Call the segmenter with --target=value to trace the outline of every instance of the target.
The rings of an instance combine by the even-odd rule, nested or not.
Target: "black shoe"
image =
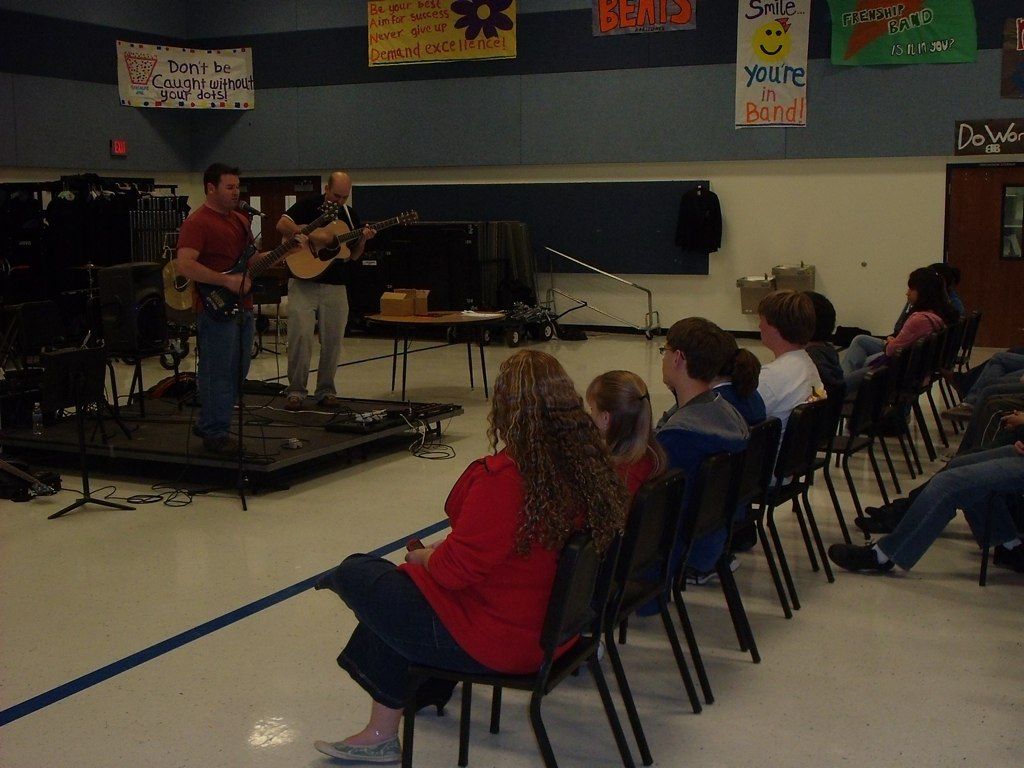
[[[1024,573],[1024,545],[1019,544],[1012,549],[1008,549],[1001,545],[995,547],[993,558],[993,562],[995,565],[1011,569],[1019,573]]]
[[[857,528],[866,534],[883,534],[890,533],[896,528],[890,525],[887,521],[879,517],[865,517],[863,518],[856,518],[854,522]]]
[[[865,571],[886,572],[894,568],[894,563],[891,559],[884,563],[879,563],[873,545],[856,546],[838,543],[830,546],[828,551],[829,559],[838,566],[846,570],[854,572]]]
[[[203,437],[203,447],[208,452],[220,455],[232,455],[237,453],[238,447],[238,442],[227,435],[223,435],[212,437]]]

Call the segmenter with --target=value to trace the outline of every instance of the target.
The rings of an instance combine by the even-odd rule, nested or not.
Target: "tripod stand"
[[[55,519],[89,503],[115,509],[133,511],[135,507],[92,497],[90,487],[85,435],[85,407],[87,403],[96,403],[103,398],[105,358],[102,348],[61,350],[42,355],[44,370],[42,385],[41,403],[44,409],[50,411],[74,406],[79,446],[79,458],[82,475],[83,495],[76,501],[47,518]]]

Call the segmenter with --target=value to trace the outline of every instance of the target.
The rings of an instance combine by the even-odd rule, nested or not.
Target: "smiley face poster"
[[[811,0],[739,0],[737,50],[736,95],[735,124],[737,128],[756,127],[801,127],[807,124],[807,73],[808,39]]]

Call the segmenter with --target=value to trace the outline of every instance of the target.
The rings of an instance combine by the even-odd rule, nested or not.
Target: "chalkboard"
[[[387,218],[403,210],[417,210],[422,221],[520,221],[527,224],[538,271],[548,271],[550,261],[556,272],[584,272],[589,271],[544,250],[548,246],[614,274],[708,274],[708,255],[681,251],[674,243],[681,194],[699,185],[711,189],[706,179],[664,182],[631,182],[358,186],[353,201],[363,221]]]

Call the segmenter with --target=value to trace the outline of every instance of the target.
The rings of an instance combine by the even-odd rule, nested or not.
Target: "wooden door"
[[[1004,198],[1008,187],[1024,187],[1024,163],[947,166],[947,184],[945,258],[949,264],[960,269],[962,274],[959,292],[968,311],[981,311],[983,315],[977,338],[978,346],[1004,347],[1024,345],[1024,258],[1013,257],[1014,249],[1006,246],[1021,235],[1011,227],[1004,230]]]
[[[318,175],[308,177],[250,177],[241,179],[241,198],[249,202],[263,212],[260,223],[262,229],[261,250],[269,250],[280,244],[280,236],[276,229],[277,222],[286,209],[298,198],[321,193],[324,185]],[[258,205],[253,202],[253,198],[258,198]]]

